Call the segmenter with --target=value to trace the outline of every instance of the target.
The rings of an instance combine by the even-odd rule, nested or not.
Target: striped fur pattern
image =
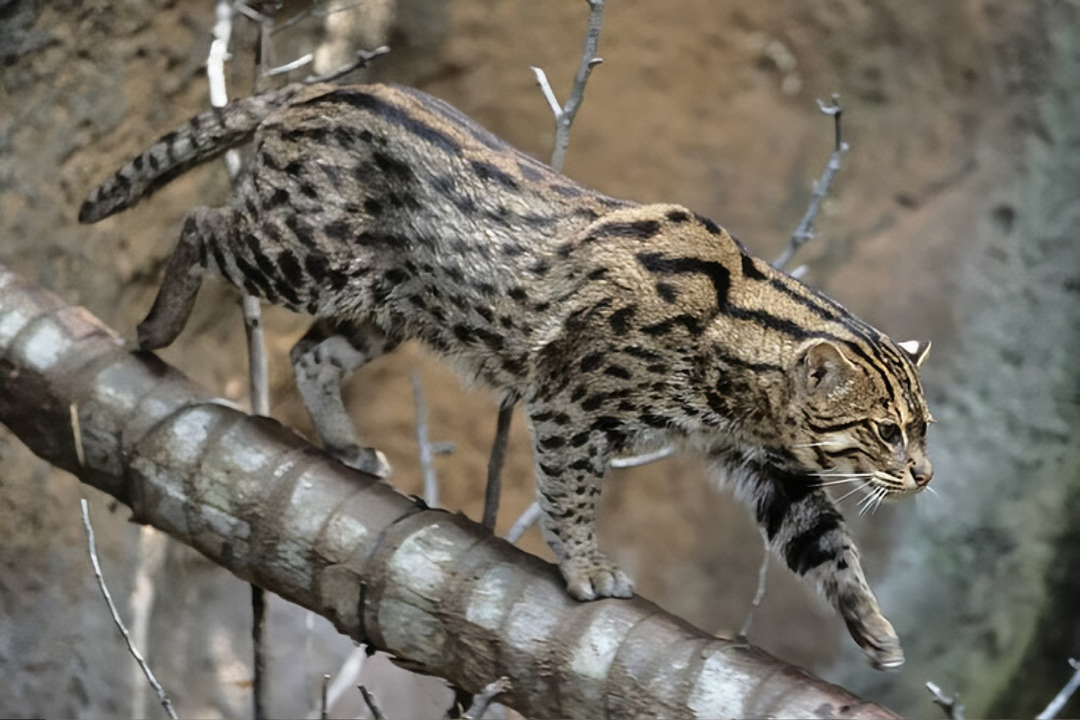
[[[520,153],[449,106],[416,90],[386,86],[296,85],[198,116],[154,145],[91,194],[79,217],[90,223],[131,205],[189,167],[251,140],[255,147],[252,165],[228,207],[194,209],[188,217],[155,304],[138,331],[143,348],[167,346],[182,329],[204,274],[218,275],[264,300],[317,316],[316,324],[291,353],[299,385],[328,451],[358,468],[385,475],[385,458],[360,442],[340,399],[340,382],[350,371],[408,339],[418,339],[453,362],[466,376],[522,398],[533,426],[543,528],[573,597],[630,596],[632,583],[598,548],[594,524],[602,479],[611,456],[658,442],[675,442],[705,454],[753,510],[773,549],[791,569],[819,587],[846,620],[853,636],[879,668],[899,664],[903,655],[863,576],[856,549],[825,485],[862,491],[864,507],[924,488],[932,473],[924,448],[929,417],[917,371],[925,346],[894,342],[818,292],[752,256],[720,226],[678,205],[640,205],[599,195]]]

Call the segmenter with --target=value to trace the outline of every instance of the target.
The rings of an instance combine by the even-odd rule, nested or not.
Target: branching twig
[[[1068,661],[1075,671],[1070,679],[1043,711],[1037,716],[1036,720],[1050,720],[1056,717],[1073,694],[1080,686],[1080,663],[1075,658]]]
[[[571,126],[583,101],[586,84],[593,69],[603,61],[596,54],[600,32],[603,22],[604,0],[587,0],[590,7],[590,16],[588,24],[588,31],[580,65],[574,80],[570,95],[565,105],[560,106],[543,70],[537,67],[531,68],[555,118],[556,124],[556,138],[550,166],[557,171],[561,171],[569,144]]]
[[[934,683],[927,681],[926,686],[933,696],[933,702],[943,709],[946,715],[951,720],[964,720],[964,707],[959,701],[959,695],[957,694],[952,697],[945,696],[942,692],[940,687]]]
[[[788,245],[778,258],[772,264],[774,268],[783,269],[792,259],[800,247],[814,236],[813,225],[824,201],[828,195],[840,167],[842,158],[849,148],[842,138],[842,128],[841,123],[842,109],[837,95],[833,95],[831,104],[827,105],[819,99],[817,103],[822,113],[832,116],[834,120],[835,136],[834,149],[819,180],[816,184],[809,204],[799,225],[789,241]]]
[[[305,82],[312,83],[330,82],[358,69],[365,68],[370,61],[379,56],[390,52],[390,48],[386,46],[381,46],[371,51],[359,50],[356,53],[356,58],[353,62],[324,74],[305,78]]]
[[[151,686],[157,694],[162,705],[168,716],[174,720],[178,717],[174,710],[170,700],[139,651],[135,646],[119,614],[103,578],[97,555],[93,529],[90,521],[87,502],[84,497],[81,501],[82,521],[87,534],[89,551],[95,577],[106,601],[114,622],[126,642],[129,651],[139,665]]]
[[[472,704],[461,716],[463,720],[477,720],[482,717],[495,697],[500,694],[506,692],[512,687],[509,678],[502,677],[486,686],[480,693],[474,696]]]
[[[362,684],[357,686],[361,693],[366,705],[370,711],[374,720],[384,720],[385,716],[377,700],[373,694],[369,692],[367,688]]]

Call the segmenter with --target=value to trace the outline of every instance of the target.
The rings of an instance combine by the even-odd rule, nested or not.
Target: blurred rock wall
[[[1078,366],[1080,252],[1072,235],[1080,186],[1078,4],[1074,1],[730,0],[609,0],[600,54],[571,142],[566,173],[613,196],[684,204],[717,220],[766,259],[776,255],[796,225],[833,143],[831,120],[818,114],[814,100],[840,93],[850,152],[818,224],[819,235],[800,255],[813,282],[897,339],[932,339],[936,346],[923,372],[938,423],[931,431],[938,496],[927,494],[855,521],[871,578],[908,651],[908,664],[898,673],[878,674],[867,668],[830,611],[774,562],[750,640],[908,715],[935,715],[922,685],[927,679],[962,694],[972,716],[1035,714],[1063,682],[1080,643],[1074,604],[1078,580]],[[133,211],[88,228],[74,223],[80,201],[106,174],[206,104],[205,66],[214,4],[189,0],[5,0],[0,9],[0,261],[95,313],[130,338],[153,298],[163,263],[189,207],[224,202],[228,179],[216,164],[191,172]],[[248,713],[247,586],[166,538],[126,523],[127,512],[35,458],[0,428],[0,715],[161,715],[113,630],[88,569],[77,498],[90,493],[106,575],[124,612],[134,619],[146,653],[184,715],[229,716]],[[554,127],[528,66],[543,67],[564,98],[579,58],[587,12],[585,2],[382,0],[356,6],[368,24],[316,14],[274,38],[281,63],[331,40],[340,51],[354,37],[394,47],[367,76],[408,83],[444,98],[514,144],[542,159],[549,156]],[[734,634],[749,610],[761,557],[760,540],[744,509],[711,491],[694,459],[674,459],[610,476],[604,493],[601,542],[637,579],[639,592],[709,631]],[[409,371],[424,377],[433,439],[455,442],[456,453],[438,461],[444,504],[478,518],[497,400],[484,390],[462,388],[444,364],[409,346],[364,368],[347,386],[347,400],[368,440],[388,453],[403,492],[420,491]],[[162,355],[200,382],[243,402],[246,363],[236,294],[218,282],[206,284],[186,333]],[[295,716],[311,708],[319,678],[352,648],[324,623],[282,603],[273,606],[274,634],[283,652],[274,661],[274,711]],[[290,377],[286,354],[309,320],[268,308],[274,416],[306,434],[312,429]],[[506,529],[532,498],[529,437],[520,415],[516,416],[499,529]],[[390,712],[403,715],[435,714],[447,700],[435,683],[413,688],[375,669]],[[253,26],[237,21],[231,93],[251,91]],[[525,545],[548,557],[535,530]]]

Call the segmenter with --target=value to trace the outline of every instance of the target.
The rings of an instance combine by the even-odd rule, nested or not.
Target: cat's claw
[[[601,554],[583,561],[569,561],[561,565],[560,569],[566,581],[569,594],[577,600],[588,601],[610,597],[629,598],[633,596],[633,584],[623,571]]]

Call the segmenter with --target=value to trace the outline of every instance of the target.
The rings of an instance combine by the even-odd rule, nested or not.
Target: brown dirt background
[[[682,203],[719,221],[763,258],[775,257],[797,224],[832,146],[832,122],[817,111],[814,99],[841,94],[849,155],[818,223],[819,235],[799,256],[812,282],[897,339],[930,339],[936,346],[923,373],[933,403],[946,404],[963,348],[961,329],[979,304],[957,302],[978,279],[964,273],[1016,224],[1029,139],[1044,131],[1035,103],[1047,87],[1049,4],[972,0],[912,3],[895,0],[609,0],[597,68],[573,132],[565,173],[614,197]],[[74,223],[80,201],[108,173],[207,103],[204,63],[214,16],[210,2],[38,2],[0,1],[0,261],[101,318],[130,338],[154,296],[162,266],[190,206],[224,202],[228,183],[219,163],[191,172],[134,210],[89,228]],[[86,571],[76,498],[85,491],[93,498],[105,556],[121,596],[141,588],[138,563],[155,556],[149,637],[166,677],[187,687],[189,714],[243,713],[246,653],[241,642],[246,587],[191,554],[125,524],[126,512],[39,461],[0,427],[0,713],[98,716],[158,711],[152,699],[139,698]],[[584,1],[398,0],[389,24],[355,30],[385,37],[394,50],[368,77],[408,83],[443,98],[526,152],[546,159],[553,143],[553,123],[528,66],[543,67],[562,98],[577,66],[588,11]],[[636,579],[638,592],[710,632],[732,635],[748,613],[763,550],[747,512],[710,488],[698,461],[676,458],[643,468],[610,473],[602,500],[601,543]],[[409,373],[419,371],[427,397],[431,437],[455,443],[455,453],[437,461],[443,505],[479,518],[497,398],[485,390],[462,387],[446,365],[410,345],[355,373],[345,396],[364,437],[389,456],[399,490],[421,492]],[[775,563],[749,639],[782,658],[830,676],[909,715],[937,712],[914,688],[936,677],[932,655],[920,655],[900,675],[878,676],[861,664],[839,620],[808,590]],[[239,402],[245,399],[246,364],[237,295],[220,283],[207,283],[185,334],[161,355],[194,379]],[[266,310],[274,417],[308,435],[312,428],[292,381],[286,353],[310,321],[272,307]],[[902,529],[918,522],[913,502],[856,523],[872,585],[889,575]],[[514,423],[498,529],[504,532],[533,498],[529,432],[519,412]],[[311,674],[333,662],[309,657],[282,665],[278,696],[283,713],[304,712]],[[1027,705],[1000,705],[1001,684],[977,689],[972,674],[952,676],[973,708],[1020,712]],[[323,32],[321,21],[299,26],[277,49],[283,60],[307,51]],[[248,54],[237,51],[231,92],[247,92],[251,84]],[[335,658],[348,650],[317,624],[315,648]],[[278,607],[283,636],[305,624]],[[534,529],[523,543],[528,550],[551,557]],[[905,642],[923,628],[897,625]],[[442,702],[430,687],[420,692],[422,702]],[[426,712],[427,705],[401,705],[401,714]],[[252,37],[238,24],[236,48]]]

